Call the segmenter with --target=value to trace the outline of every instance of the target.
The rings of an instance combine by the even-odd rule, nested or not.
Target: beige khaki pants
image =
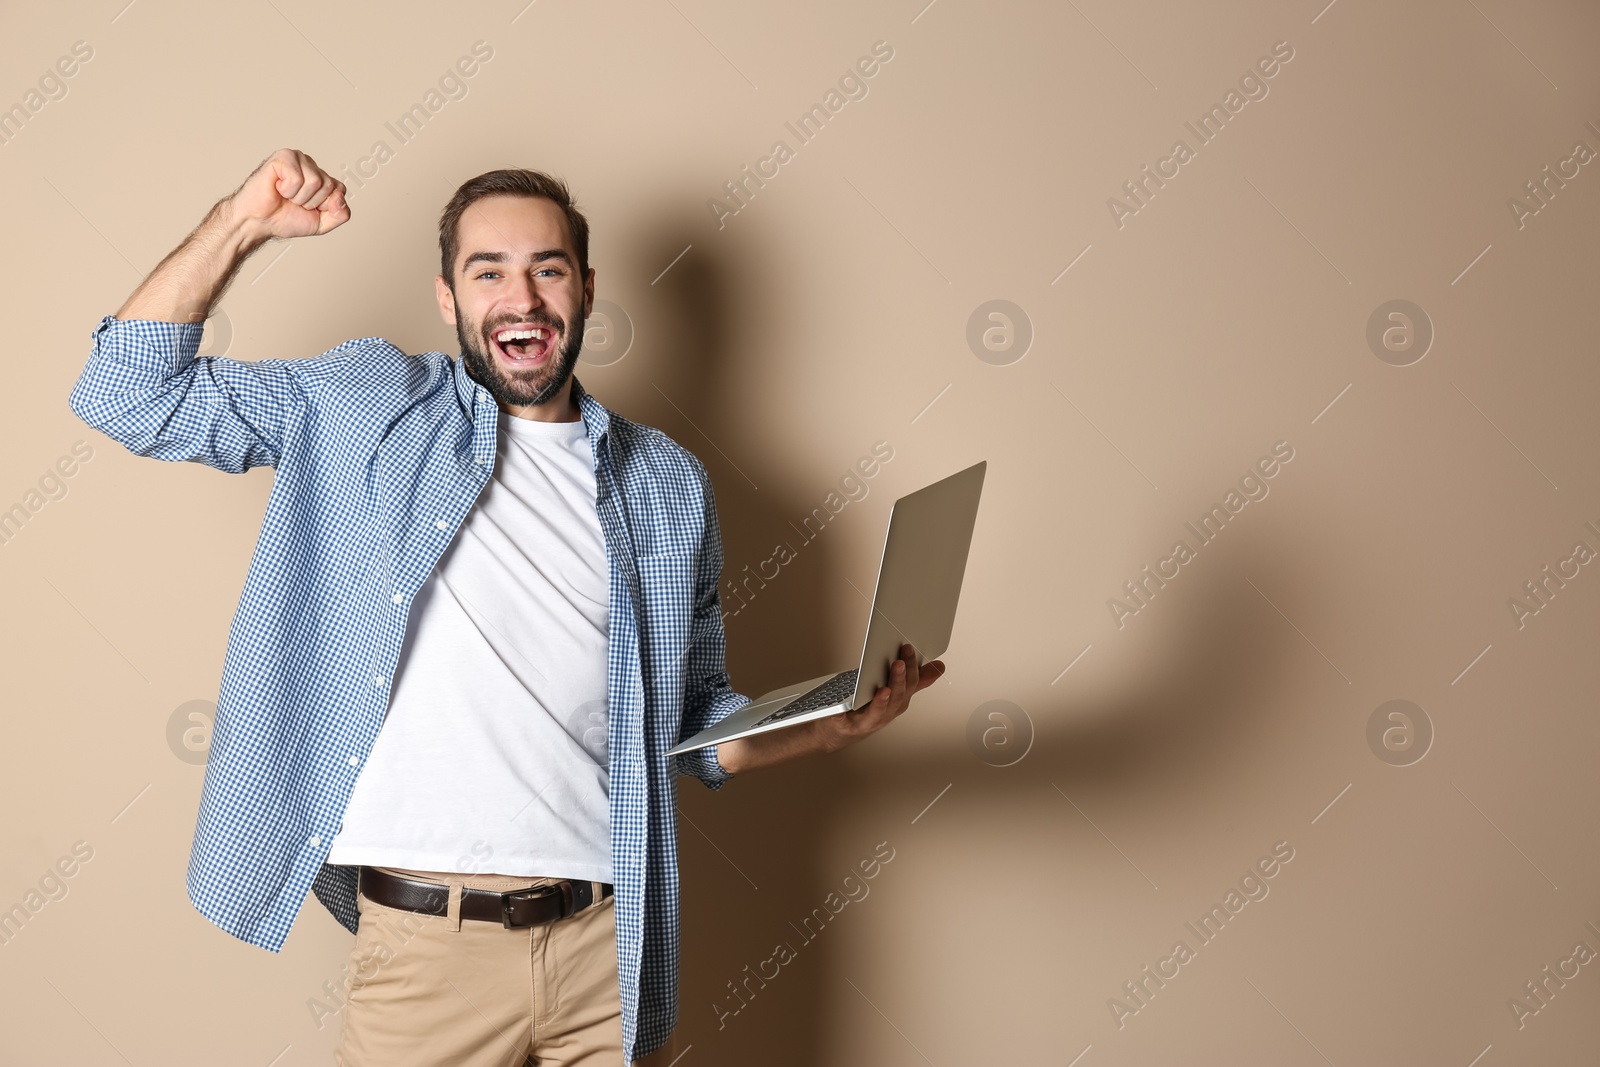
[[[384,867],[389,873],[452,886],[448,916],[435,916],[394,909],[358,896],[359,926],[349,965],[350,987],[334,1062],[341,1067],[395,1067],[448,1064],[463,1067],[620,1067],[622,1039],[613,895],[565,919],[519,929],[460,917],[461,887],[506,891],[548,884],[560,879],[448,873]],[[652,1055],[639,1063],[656,1063]]]

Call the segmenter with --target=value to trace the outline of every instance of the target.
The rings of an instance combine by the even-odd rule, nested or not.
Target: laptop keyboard
[[[852,697],[857,684],[859,669],[852,669],[837,675],[809,693],[758,721],[755,725],[759,726],[783,720],[804,712],[818,709],[845,702]]]

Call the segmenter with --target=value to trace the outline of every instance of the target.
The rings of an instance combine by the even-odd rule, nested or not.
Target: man
[[[302,151],[276,151],[205,219],[95,331],[92,355],[69,397],[73,412],[138,455],[199,462],[230,473],[271,465],[275,483],[230,635],[187,879],[189,899],[209,920],[248,943],[279,952],[309,889],[356,938],[344,1000],[322,1008],[341,1015],[340,1064],[625,1064],[660,1048],[676,1022],[678,922],[674,778],[686,773],[719,790],[734,774],[855,743],[894,720],[945,668],[904,646],[887,685],[862,709],[676,756],[664,751],[750,702],[729,686],[718,590],[723,554],[712,488],[702,463],[663,433],[606,410],[573,375],[594,293],[587,224],[562,183],[534,171],[496,170],[463,184],[441,216],[437,304],[462,353],[409,355],[378,337],[356,338],[312,359],[242,361],[196,355],[204,323],[244,260],[269,239],[325,235],[350,219],[344,188]]]

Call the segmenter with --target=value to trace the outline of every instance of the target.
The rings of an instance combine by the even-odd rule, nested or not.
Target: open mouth
[[[545,326],[532,324],[516,324],[495,329],[490,335],[491,343],[503,360],[512,365],[537,365],[547,358],[554,340],[554,331]]]

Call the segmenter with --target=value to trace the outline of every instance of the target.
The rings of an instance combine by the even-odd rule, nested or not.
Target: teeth
[[[530,330],[504,330],[495,335],[497,341],[504,342],[520,340],[538,339],[543,340],[547,335],[547,331],[542,328],[535,328]]]

